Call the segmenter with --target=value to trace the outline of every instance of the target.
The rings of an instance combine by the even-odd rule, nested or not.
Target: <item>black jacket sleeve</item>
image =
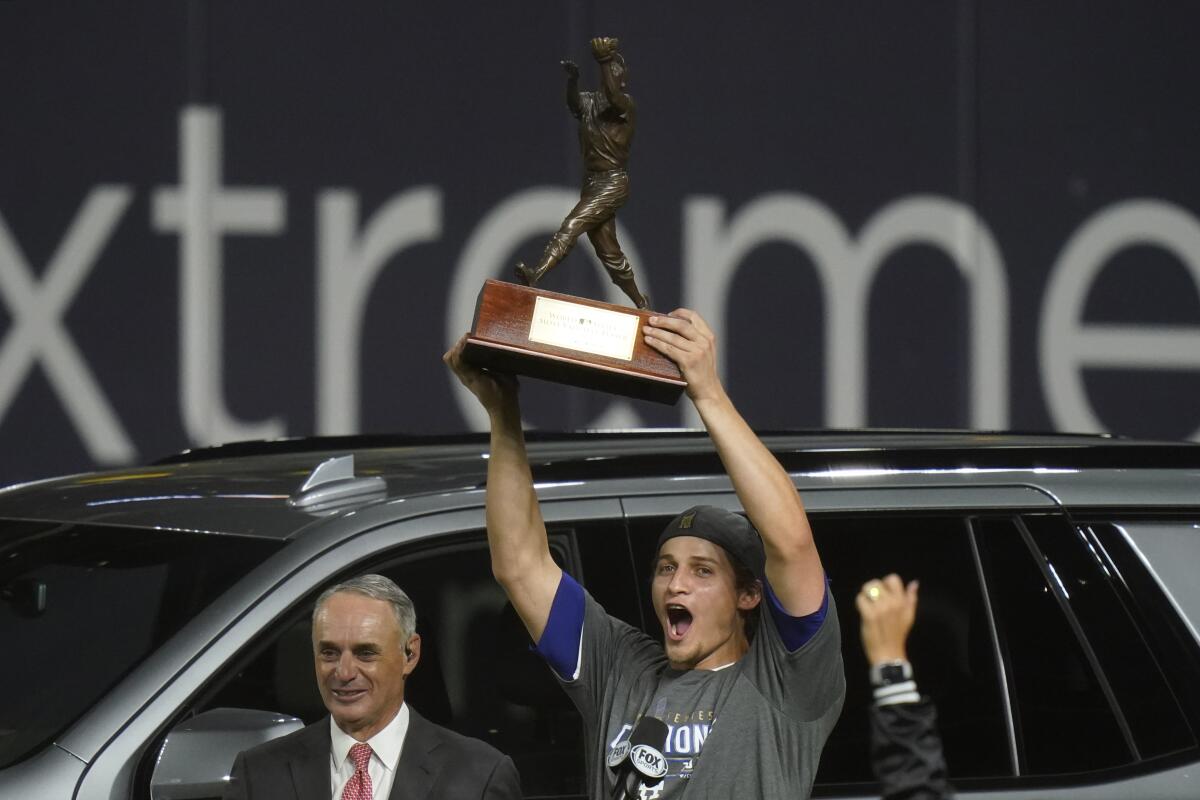
[[[871,753],[872,767],[881,785],[881,792],[884,800],[940,800],[953,797],[952,788],[948,781],[941,740],[936,725],[936,708],[927,697],[918,702],[871,707]]]
[[[484,800],[522,800],[523,796],[518,772],[512,759],[505,755],[498,763],[496,768],[490,777],[484,791]]]

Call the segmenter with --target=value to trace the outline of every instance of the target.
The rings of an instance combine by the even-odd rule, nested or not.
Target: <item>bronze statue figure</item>
[[[591,40],[592,52],[600,67],[602,91],[579,92],[579,67],[571,61],[561,62],[567,74],[567,107],[579,123],[579,139],[586,172],[579,203],[572,209],[546,247],[540,262],[533,270],[518,262],[516,269],[518,279],[531,287],[566,256],[580,235],[586,232],[611,279],[630,299],[637,308],[648,309],[648,300],[637,287],[632,268],[617,240],[615,214],[629,196],[629,180],[626,167],[635,126],[636,112],[633,100],[625,91],[628,72],[616,38],[600,37]]]

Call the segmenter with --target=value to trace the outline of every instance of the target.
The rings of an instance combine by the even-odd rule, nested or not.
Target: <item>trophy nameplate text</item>
[[[479,294],[473,326],[464,349],[464,359],[477,366],[667,404],[676,403],[686,384],[675,363],[644,343],[642,325],[655,313],[495,280],[487,280]]]

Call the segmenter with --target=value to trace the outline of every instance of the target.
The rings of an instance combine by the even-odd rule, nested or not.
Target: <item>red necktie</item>
[[[349,754],[355,765],[355,772],[345,786],[341,796],[342,800],[372,800],[373,790],[372,782],[367,770],[372,752],[370,745],[363,743],[356,743],[351,747]]]

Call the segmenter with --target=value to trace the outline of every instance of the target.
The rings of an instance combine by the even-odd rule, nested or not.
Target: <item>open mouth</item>
[[[686,608],[681,605],[675,604],[669,604],[666,609],[668,620],[668,634],[671,639],[677,641],[682,639],[690,628],[693,620],[692,614]]]
[[[333,689],[332,693],[335,699],[341,702],[350,703],[355,701],[367,693],[365,689]]]

